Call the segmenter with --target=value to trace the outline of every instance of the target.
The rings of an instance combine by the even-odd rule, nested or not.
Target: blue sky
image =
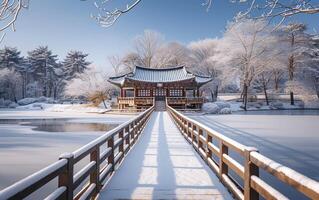
[[[235,14],[244,7],[237,4],[230,3],[226,0],[216,0],[209,12],[200,4],[205,0],[144,0],[131,12],[121,17],[119,21],[110,28],[101,28],[89,15],[96,14],[97,10],[93,5],[94,0],[30,0],[30,8],[22,13],[16,25],[17,31],[13,32],[9,31],[1,46],[11,46],[18,47],[25,56],[27,51],[34,49],[40,45],[48,45],[50,49],[62,59],[69,50],[81,50],[90,54],[88,59],[100,68],[109,69],[107,57],[114,55],[122,55],[132,49],[133,39],[147,29],[155,30],[161,33],[165,36],[166,41],[176,41],[186,44],[199,39],[221,37],[227,22],[232,19]],[[305,22],[309,26],[310,30],[314,29],[319,30],[319,15],[304,16],[297,16],[294,20]],[[129,0],[113,0],[124,5]]]

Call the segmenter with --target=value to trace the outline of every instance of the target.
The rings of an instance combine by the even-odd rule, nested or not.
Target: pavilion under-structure
[[[205,76],[196,75],[186,70],[184,66],[180,66],[171,68],[148,68],[136,66],[133,71],[120,76],[110,77],[108,81],[116,86],[120,87],[120,94],[118,98],[118,103],[119,109],[125,109],[130,108],[143,109],[152,106],[154,102],[166,102],[171,106],[177,108],[200,108],[204,102],[204,98],[202,97],[199,88],[213,79]]]

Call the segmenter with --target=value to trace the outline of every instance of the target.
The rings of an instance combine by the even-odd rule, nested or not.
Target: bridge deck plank
[[[186,140],[182,136],[174,124],[167,112],[154,112],[151,117],[149,122],[145,128],[144,132],[138,142],[125,159],[121,166],[115,173],[109,182],[105,185],[100,194],[99,199],[233,199],[214,174]]]

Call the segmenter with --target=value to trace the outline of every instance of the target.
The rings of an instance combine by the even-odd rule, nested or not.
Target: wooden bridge
[[[46,197],[47,200],[58,199],[176,199],[240,199],[255,200],[260,198],[267,199],[289,199],[280,192],[280,188],[275,188],[259,176],[259,170],[263,170],[285,184],[290,186],[310,199],[319,199],[319,183],[297,172],[274,161],[258,152],[255,148],[245,146],[189,118],[178,111],[167,105],[167,111],[155,112],[153,106],[141,113],[136,117],[112,130],[72,153],[66,153],[61,155],[58,161],[28,177],[0,191],[0,200],[9,199],[23,199],[34,193],[54,179],[59,179],[55,190]],[[89,160],[83,168],[76,170],[75,165],[84,161],[88,156]],[[232,156],[231,152],[236,152],[237,156]]]

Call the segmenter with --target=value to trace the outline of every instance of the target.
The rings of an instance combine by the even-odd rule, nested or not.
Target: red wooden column
[[[122,88],[120,88],[120,97],[124,97],[124,89]]]

